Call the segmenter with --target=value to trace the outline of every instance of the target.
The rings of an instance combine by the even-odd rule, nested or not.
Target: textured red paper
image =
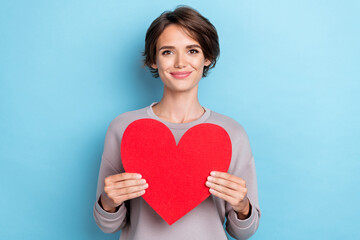
[[[168,127],[159,121],[151,119],[140,119],[131,123],[124,132],[121,144],[121,155],[124,168],[126,172],[140,173],[149,185],[143,197],[148,204],[170,225],[171,225],[198,205],[210,195],[209,188],[205,186],[205,182],[211,171],[216,171],[227,172],[231,159],[231,141],[227,132],[221,127],[217,125],[209,123],[203,123],[195,126],[186,131],[177,145],[174,136]]]

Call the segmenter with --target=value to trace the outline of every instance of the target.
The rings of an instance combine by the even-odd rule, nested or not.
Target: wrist
[[[107,212],[113,213],[117,211],[119,208],[119,206],[115,207],[117,206],[112,206],[112,205],[107,203],[104,199],[104,197],[105,196],[101,195],[98,202],[101,208]]]
[[[250,217],[251,215],[252,207],[249,200],[248,199],[246,206],[243,210],[239,211],[236,211],[238,219],[243,220],[244,220]]]

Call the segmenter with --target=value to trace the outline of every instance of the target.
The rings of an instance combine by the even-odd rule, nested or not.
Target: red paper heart
[[[131,123],[124,132],[121,144],[121,155],[124,168],[126,172],[140,173],[149,185],[143,197],[150,206],[170,225],[182,217],[202,202],[210,195],[209,188],[205,186],[205,182],[211,171],[216,171],[227,172],[231,159],[231,141],[227,132],[221,127],[217,125],[209,123],[203,123],[195,126],[186,131],[177,145],[174,136],[168,127],[159,121],[152,119],[140,119]]]

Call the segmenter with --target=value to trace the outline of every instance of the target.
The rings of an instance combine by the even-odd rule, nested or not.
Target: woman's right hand
[[[122,173],[106,177],[104,181],[104,191],[101,196],[100,200],[104,210],[110,212],[115,212],[117,207],[121,205],[124,201],[142,196],[145,193],[145,189],[149,187],[145,179],[142,179],[141,175],[136,173],[128,173],[124,172],[126,173]]]

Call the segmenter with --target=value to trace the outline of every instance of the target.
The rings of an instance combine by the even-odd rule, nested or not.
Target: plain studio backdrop
[[[145,107],[161,98],[163,85],[159,79],[153,79],[148,69],[141,67],[145,33],[151,22],[165,10],[173,10],[178,4],[186,4],[195,8],[215,25],[219,33],[221,53],[217,66],[200,83],[199,98],[202,105],[236,119],[247,131],[255,158],[258,180],[259,198],[262,215],[259,229],[252,239],[359,239],[360,186],[360,72],[359,68],[360,48],[360,5],[358,1],[315,1],[305,0],[283,1],[182,1],[84,1],[27,1],[1,0],[0,5],[0,177],[1,189],[0,239],[118,239],[120,233],[105,234],[96,226],[93,216],[97,179],[106,131],[111,121],[121,113]]]

